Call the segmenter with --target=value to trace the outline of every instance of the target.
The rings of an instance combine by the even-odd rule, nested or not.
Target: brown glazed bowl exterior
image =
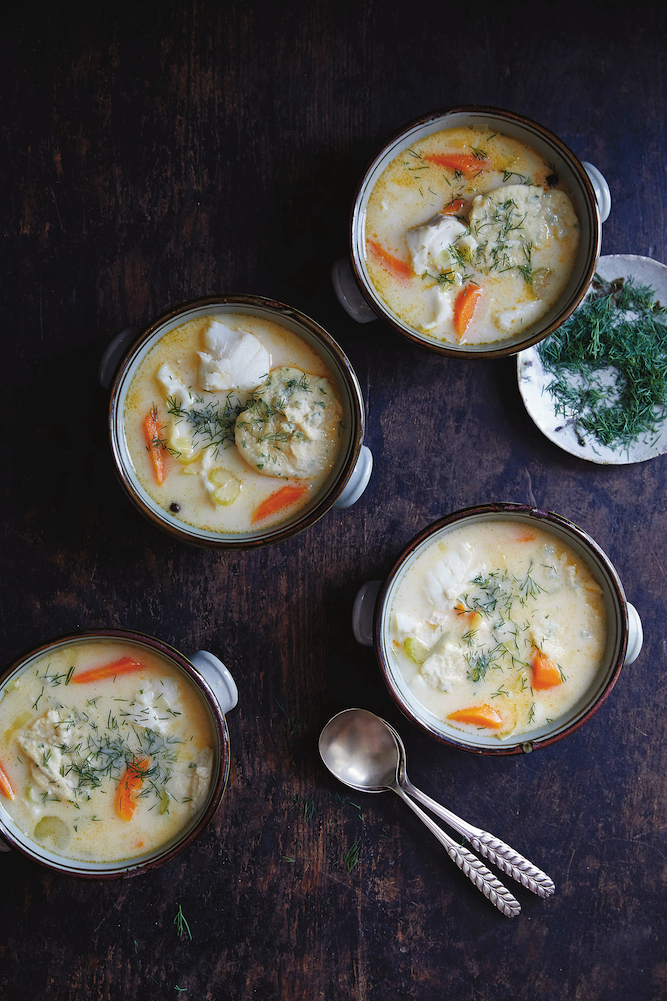
[[[593,278],[601,247],[601,224],[599,208],[588,174],[573,152],[558,138],[537,122],[504,109],[473,105],[455,107],[435,111],[408,124],[388,140],[369,165],[359,185],[353,204],[350,232],[350,250],[352,269],[361,292],[374,312],[412,342],[437,353],[456,357],[487,358],[513,355],[547,337],[569,317],[584,297]],[[566,183],[580,223],[580,244],[572,275],[560,299],[542,319],[511,337],[501,341],[476,345],[456,344],[439,341],[412,328],[391,312],[373,285],[365,265],[365,223],[367,202],[375,184],[384,169],[402,150],[434,132],[466,125],[484,126],[516,138],[537,151]]]
[[[596,712],[609,696],[624,665],[628,643],[628,605],[620,579],[609,559],[596,542],[581,529],[562,516],[529,506],[509,503],[492,503],[460,510],[430,525],[415,537],[401,554],[379,591],[374,614],[374,645],[379,665],[391,697],[407,718],[437,740],[454,748],[479,754],[504,755],[526,753],[551,744],[574,732]],[[522,735],[518,734],[501,743],[495,737],[464,734],[431,713],[410,694],[390,654],[389,623],[394,594],[405,573],[418,555],[444,534],[461,526],[499,519],[523,523],[552,534],[584,559],[602,589],[608,620],[607,646],[602,666],[589,690],[568,713],[541,728]]]
[[[334,506],[355,471],[363,443],[365,427],[364,403],[358,379],[342,348],[319,324],[293,307],[259,296],[232,293],[201,298],[181,304],[163,314],[145,328],[123,357],[112,386],[109,413],[109,428],[111,447],[117,474],[128,497],[141,513],[155,525],[180,541],[199,546],[227,550],[252,549],[280,542],[302,531],[317,521]],[[144,356],[166,333],[190,319],[208,314],[223,315],[227,313],[249,314],[266,318],[284,326],[304,339],[327,363],[337,384],[343,406],[343,424],[346,436],[334,469],[323,487],[307,507],[271,528],[236,534],[215,532],[196,528],[170,516],[150,498],[137,479],[124,439],[123,422],[123,404],[134,375]]]
[[[145,855],[115,862],[97,863],[70,859],[48,850],[37,844],[15,826],[0,805],[0,837],[8,846],[50,870],[63,874],[98,880],[126,878],[146,872],[166,863],[186,849],[199,835],[209,823],[220,805],[229,775],[230,757],[229,735],[225,718],[210,687],[188,659],[177,650],[160,640],[142,633],[121,629],[96,629],[59,637],[31,651],[14,662],[0,679],[0,690],[30,662],[53,650],[78,643],[101,639],[123,641],[147,648],[165,658],[185,674],[196,687],[208,708],[216,743],[210,789],[205,806],[173,841]]]

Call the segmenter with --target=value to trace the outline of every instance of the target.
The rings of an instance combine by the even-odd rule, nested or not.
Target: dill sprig
[[[223,404],[213,400],[206,403],[199,394],[195,399],[195,405],[188,407],[181,406],[174,397],[167,397],[168,413],[178,420],[175,422],[186,421],[192,434],[193,443],[206,446],[212,446],[217,450],[235,442],[234,432],[237,417],[246,408],[246,404],[239,401],[237,396],[229,392]]]
[[[359,862],[360,858],[361,845],[361,841],[357,840],[347,849],[343,856],[343,862],[348,872],[352,872]]]
[[[188,923],[183,913],[181,904],[178,904],[178,909],[173,922],[176,926],[178,935],[181,940],[186,932],[190,940],[192,940],[192,934]]]
[[[596,274],[591,291],[584,304],[553,334],[537,346],[545,372],[555,376],[547,388],[554,400],[555,412],[571,422],[581,445],[588,434],[603,446],[627,448],[645,435],[654,434],[667,413],[667,310],[655,301],[655,290],[630,278],[607,282]]]

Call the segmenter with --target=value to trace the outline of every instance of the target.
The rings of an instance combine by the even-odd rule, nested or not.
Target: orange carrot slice
[[[127,657],[123,657],[109,664],[91,669],[72,676],[69,683],[76,684],[87,683],[143,669],[144,665],[140,662]]]
[[[1,765],[0,766],[0,793],[6,798],[13,800],[15,796],[14,792],[9,779]]]
[[[422,159],[464,174],[474,174],[481,170],[491,168],[491,162],[486,158],[478,157],[472,154],[424,154]]]
[[[462,617],[468,619],[472,625],[478,625],[482,617],[479,610],[466,608],[462,601],[458,600],[455,605],[454,609],[458,617]]]
[[[536,649],[532,661],[532,688],[539,690],[548,689],[556,686],[562,683],[562,676],[557,666],[540,650]]]
[[[463,199],[453,199],[441,209],[441,213],[446,215],[451,214],[458,214],[463,207],[465,203]]]
[[[130,763],[121,777],[118,786],[115,805],[116,811],[122,820],[127,821],[131,820],[136,808],[136,797],[150,764],[150,759]]]
[[[487,704],[478,705],[462,709],[449,714],[447,718],[456,721],[494,729],[500,728],[503,724],[503,719],[500,713],[492,707]]]
[[[308,489],[307,483],[296,485],[287,485],[281,488],[272,494],[256,507],[252,514],[251,521],[253,524],[272,515],[296,502]]]
[[[408,277],[413,274],[411,266],[392,255],[387,251],[377,242],[369,239],[367,243],[372,251],[377,256],[399,277]]]
[[[160,443],[160,433],[161,429],[158,417],[157,410],[153,407],[145,418],[144,425],[144,429],[153,466],[157,483],[163,485],[166,475],[163,453],[163,449]]]
[[[479,298],[482,292],[479,286],[473,284],[469,284],[462,289],[457,296],[454,306],[454,326],[456,334],[460,340],[472,319]]]

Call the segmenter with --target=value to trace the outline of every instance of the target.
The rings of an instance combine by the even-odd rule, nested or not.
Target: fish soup
[[[443,130],[419,139],[390,162],[376,182],[368,200],[365,218],[365,259],[369,278],[388,309],[401,321],[423,336],[445,343],[479,345],[506,340],[538,323],[558,301],[573,271],[579,242],[579,223],[570,198],[553,166],[520,140],[476,125]]]
[[[44,850],[73,860],[106,863],[147,855],[181,838],[196,821],[208,803],[217,768],[216,737],[211,713],[193,681],[167,658],[143,645],[104,638],[91,638],[59,646],[34,659],[5,683],[0,694],[0,805],[26,837]]]
[[[602,590],[585,561],[559,539],[545,531],[524,524],[498,520],[454,528],[425,549],[410,566],[396,590],[390,611],[389,654],[413,697],[448,728],[470,734],[480,734],[503,741],[516,740],[566,715],[593,685],[604,660],[607,641],[607,618]]]
[[[229,313],[196,317],[165,333],[143,358],[129,388],[123,412],[123,432],[137,481],[169,519],[206,531],[228,534],[260,532],[295,516],[308,507],[329,480],[343,443],[343,410],[335,379],[321,355],[298,335],[274,321],[256,315]]]

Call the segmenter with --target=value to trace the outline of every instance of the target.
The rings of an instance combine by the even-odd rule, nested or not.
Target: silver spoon
[[[459,845],[413,802],[400,786],[397,775],[400,762],[399,746],[392,730],[386,722],[371,712],[361,709],[350,709],[337,714],[324,726],[319,739],[319,749],[323,762],[336,778],[357,791],[375,793],[391,790],[397,794],[423,822],[445,848],[449,856],[482,893],[506,916],[512,917],[520,913],[520,904],[510,892],[471,851]]]
[[[468,840],[473,848],[527,888],[542,898],[550,897],[555,892],[555,885],[549,876],[501,840],[477,827],[469,824],[416,788],[407,777],[405,747],[399,734],[391,725],[387,723],[395,738],[399,751],[399,765],[397,775],[399,784],[404,791],[420,802]]]

